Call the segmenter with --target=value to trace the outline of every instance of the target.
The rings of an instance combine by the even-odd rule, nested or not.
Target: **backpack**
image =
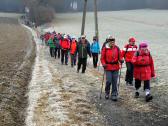
[[[126,55],[126,54],[128,51],[128,49],[129,43],[126,48],[126,50],[124,54],[124,60]]]
[[[137,52],[136,50],[135,55],[136,56],[138,57],[140,55],[138,50]],[[149,51],[149,57],[151,58],[152,57]]]
[[[124,60],[126,55],[126,54],[128,51],[128,49],[129,43],[126,48],[126,50],[124,54]]]
[[[116,45],[118,52],[118,62],[120,59],[120,48],[117,46]],[[105,55],[106,55],[106,50],[107,50],[104,44],[105,50]],[[105,57],[106,57],[106,56],[105,56]]]

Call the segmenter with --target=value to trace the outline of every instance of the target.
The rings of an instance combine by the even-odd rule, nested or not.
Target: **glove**
[[[141,61],[144,62],[145,61],[142,57]]]
[[[154,74],[151,74],[152,79],[153,78],[156,78],[155,72]]]
[[[92,54],[89,54],[90,58],[92,57]]]
[[[107,65],[105,64],[104,63],[103,68],[106,69]]]
[[[124,60],[120,60],[120,63],[123,64],[124,62]]]

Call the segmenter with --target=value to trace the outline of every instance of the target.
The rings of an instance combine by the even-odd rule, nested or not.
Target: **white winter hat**
[[[72,39],[76,39],[76,36],[72,36]]]
[[[86,35],[81,35],[81,38],[86,38]]]
[[[67,35],[64,35],[64,38],[67,38]]]

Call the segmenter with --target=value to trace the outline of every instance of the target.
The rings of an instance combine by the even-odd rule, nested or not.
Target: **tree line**
[[[26,15],[28,16],[30,21],[34,22],[37,26],[45,23],[50,22],[53,20],[55,12],[53,8],[52,7],[48,5],[48,1],[44,0],[23,0],[23,2],[24,6],[28,8],[29,9],[29,13]]]
[[[54,17],[55,12],[72,12],[81,11],[83,10],[84,0],[0,0],[0,11],[11,12],[19,12],[23,13],[25,11],[25,7],[28,7],[30,11],[29,16],[31,21],[37,23],[35,24],[40,25],[47,22],[50,22]],[[120,10],[139,9],[149,8],[156,9],[168,9],[168,0],[97,0],[98,6],[98,10],[101,11]],[[93,0],[88,0],[88,4],[87,9],[88,11],[92,11],[94,2]],[[77,8],[74,9],[73,6],[74,3],[77,3]]]
[[[25,3],[30,3],[34,2],[35,4],[36,5],[52,7],[56,12],[61,12],[78,11],[82,11],[83,7],[84,0],[0,0],[0,11],[11,12],[24,12],[24,9]],[[140,9],[146,8],[159,9],[168,9],[168,0],[97,0],[98,5],[98,9],[102,11],[103,10],[115,10]],[[90,10],[90,12],[93,8],[93,0],[88,0],[88,10]],[[75,11],[70,5],[75,1],[76,1],[78,5],[78,7]]]

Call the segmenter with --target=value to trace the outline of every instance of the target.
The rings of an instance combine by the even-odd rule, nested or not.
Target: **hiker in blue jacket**
[[[91,52],[93,59],[93,67],[96,68],[97,68],[98,58],[99,53],[100,55],[100,48],[98,40],[96,36],[94,36],[93,39],[93,43],[91,45]]]

